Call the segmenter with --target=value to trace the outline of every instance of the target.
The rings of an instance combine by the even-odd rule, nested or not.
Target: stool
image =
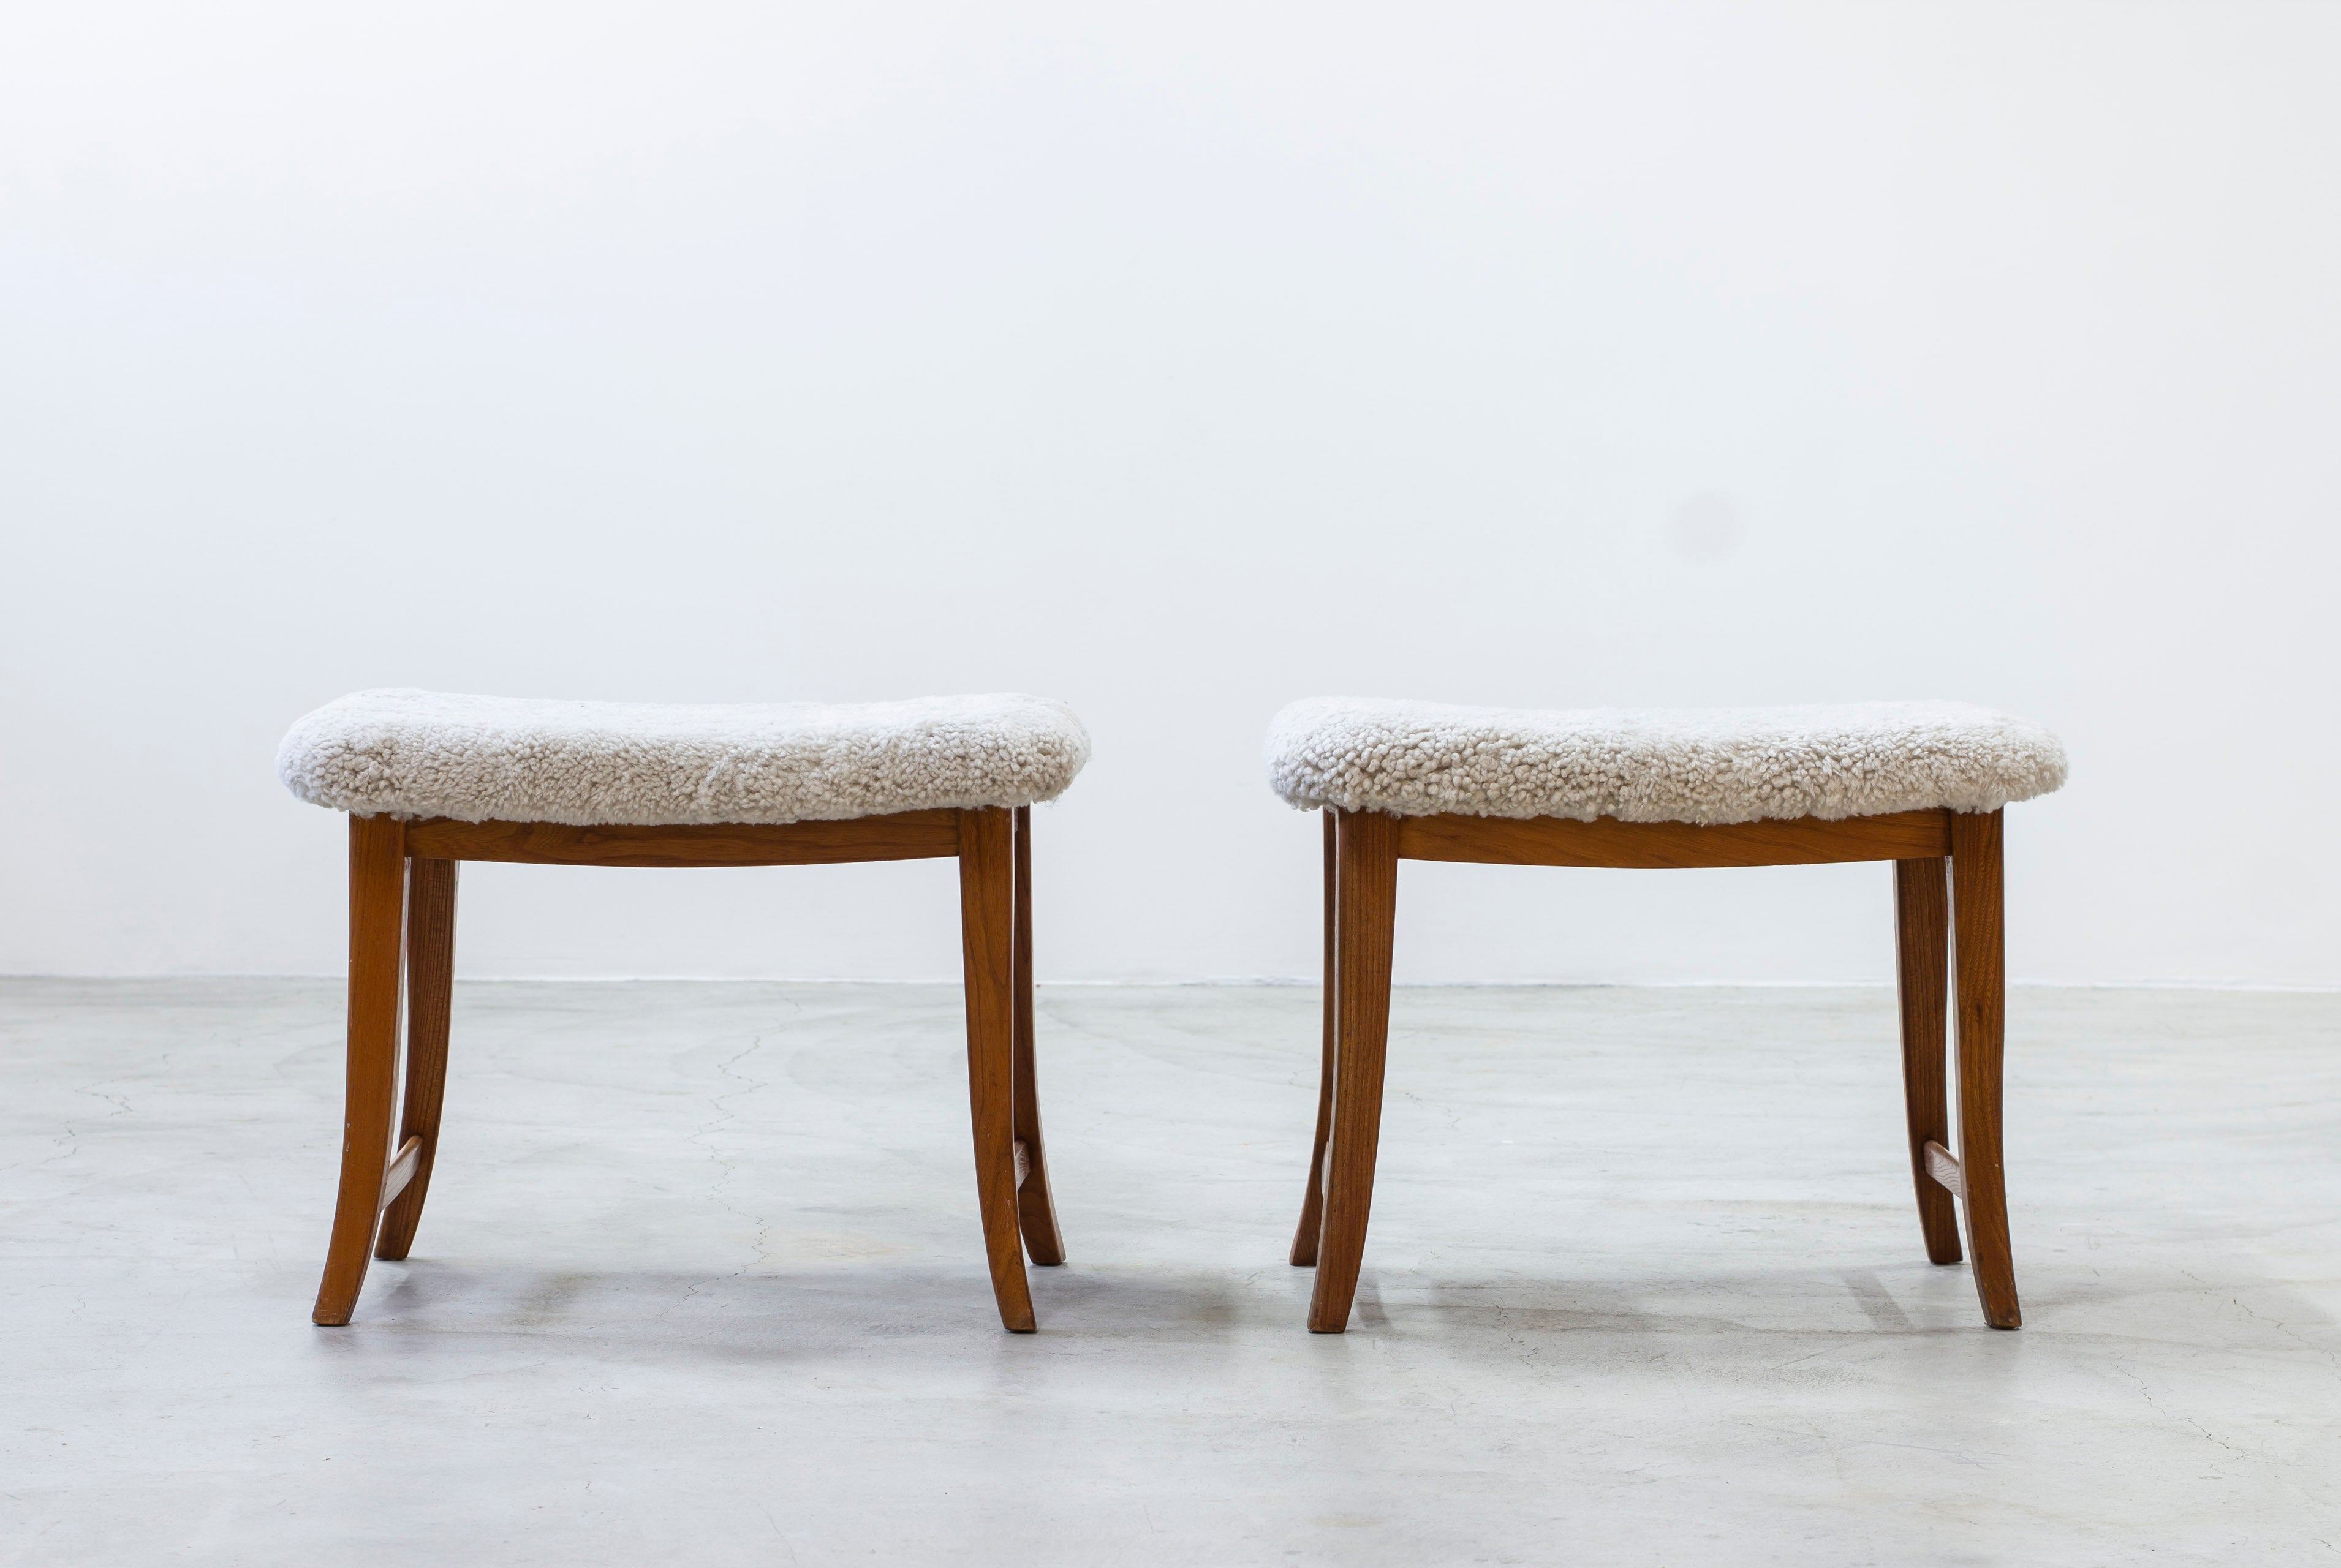
[[[1938,1265],[1962,1260],[1953,1197],[1961,1199],[1982,1313],[1995,1328],[2019,1325],[2001,1166],[2003,1012],[2002,806],[2058,789],[2067,770],[2058,741],[2039,727],[1966,704],[1927,702],[1733,710],[1536,711],[1324,697],[1292,703],[1273,720],[1266,748],[1271,785],[1290,805],[1324,813],[1325,974],[1320,1097],[1309,1183],[1290,1262],[1317,1268],[1308,1326],[1319,1334],[1345,1331],[1358,1280],[1371,1196],[1384,1071],[1398,862],[1404,858],[1530,866],[1628,868],[1740,867],[1882,860],[1894,862],[1901,1035],[1909,1156],[1927,1255]],[[1956,933],[1959,1154],[1950,1154],[1946,1085],[1947,970]]]
[[[349,813],[350,940],[345,1119],[338,1199],[314,1323],[348,1323],[372,1257],[405,1258],[418,1225],[435,1156],[449,1036],[457,863],[467,860],[619,867],[745,867],[954,858],[959,861],[968,1052],[978,1195],[991,1279],[1003,1325],[1017,1333],[1036,1327],[1020,1247],[1039,1265],[1063,1262],[1034,1094],[1029,807],[1066,789],[1089,757],[1087,732],[1062,704],[1013,694],[867,704],[654,705],[511,700],[394,690],[354,693],[304,716],[290,730],[277,755],[279,779],[301,799]],[[402,982],[407,989],[404,1087],[396,1144],[391,1135],[399,1074]]]

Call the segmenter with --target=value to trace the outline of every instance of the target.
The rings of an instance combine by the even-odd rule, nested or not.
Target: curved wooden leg
[[[977,1186],[989,1264],[1002,1324],[1012,1332],[1032,1332],[1036,1325],[1022,1260],[1015,1164],[1014,848],[1011,813],[1002,808],[963,809],[958,815],[968,1052]]]
[[[1321,996],[1320,1092],[1304,1204],[1288,1259],[1293,1266],[1311,1266],[1317,1263],[1322,1218],[1325,1156],[1330,1134],[1336,1057],[1335,904],[1337,828],[1334,811],[1323,810],[1323,954]]]
[[[458,861],[413,858],[409,863],[406,938],[407,990],[407,1043],[403,1106],[398,1139],[401,1151],[413,1139],[417,1148],[410,1179],[385,1211],[374,1256],[396,1261],[408,1256],[432,1176],[444,1088],[451,1017]]]
[[[2014,1329],[2022,1322],[2014,1278],[2004,1182],[2001,1128],[2005,1001],[2002,869],[2002,813],[1951,816],[1953,905],[1957,997],[1960,1150],[1958,1164],[1972,1268],[1984,1315],[1991,1326]]]
[[[1340,1333],[1346,1329],[1361,1265],[1376,1161],[1387,1037],[1397,869],[1397,819],[1379,813],[1343,813],[1339,818],[1336,837],[1336,1054],[1333,1106],[1316,1279],[1308,1320],[1312,1333]]]
[[[327,1259],[312,1317],[315,1325],[338,1325],[348,1323],[364,1283],[390,1165],[390,1138],[398,1061],[398,1030],[406,866],[403,823],[388,817],[354,818],[350,818],[350,939],[344,1134],[338,1195]]]
[[[1961,1262],[1957,1218],[1951,1193],[1938,1183],[1929,1169],[1925,1147],[1931,1142],[1947,1148],[1950,1141],[1946,1077],[1947,1001],[1949,924],[1945,859],[1938,857],[1895,862],[1898,968],[1907,1129],[1918,1207],[1928,1256],[1936,1265]]]
[[[1024,1245],[1033,1265],[1053,1266],[1064,1264],[1065,1252],[1054,1208],[1037,1098],[1035,1067],[1035,1019],[1031,948],[1031,891],[1030,807],[1013,812],[1015,897],[1013,930],[1014,1054],[1013,1120],[1018,1155],[1018,1212]]]

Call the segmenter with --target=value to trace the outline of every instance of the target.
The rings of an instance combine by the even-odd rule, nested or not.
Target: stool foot
[[[1313,1266],[1317,1262],[1322,1221],[1325,1156],[1330,1133],[1337,1053],[1335,1033],[1335,938],[1337,913],[1335,903],[1337,831],[1335,813],[1330,809],[1323,811],[1323,955],[1320,1012],[1320,1081],[1316,1126],[1302,1210],[1288,1259],[1293,1266]]]
[[[2001,1136],[2005,996],[2002,860],[2003,815],[1997,812],[1951,815],[1952,900],[1957,974],[1959,1168],[1968,1253],[1984,1316],[1993,1327],[2014,1329],[2022,1317],[2015,1284],[2005,1190]]]
[[[458,861],[423,858],[409,860],[406,945],[407,985],[407,1040],[404,1095],[399,1137],[402,1146],[413,1143],[418,1150],[409,1182],[385,1210],[374,1256],[389,1261],[407,1257],[424,1203],[433,1166],[445,1080],[451,1016]]]
[[[406,875],[403,823],[389,817],[362,818],[350,818],[350,956],[348,971],[344,1134],[338,1191],[328,1255],[312,1318],[319,1325],[338,1326],[348,1323],[364,1284],[376,1227],[392,1189],[391,1134],[398,1063],[398,1035]]]
[[[1340,1333],[1346,1330],[1360,1268],[1372,1194],[1386,1055],[1397,871],[1398,823],[1381,813],[1343,813],[1337,819],[1335,863],[1335,1063],[1331,1123],[1324,1162],[1327,1175],[1309,1327],[1314,1333]]]
[[[1946,1077],[1949,920],[1945,858],[1937,857],[1894,862],[1898,973],[1906,1120],[1917,1205],[1928,1256],[1936,1265],[1952,1265],[1962,1261],[1957,1216],[1950,1193],[1935,1180],[1926,1153],[1928,1144],[1948,1145],[1950,1134]]]
[[[1014,1062],[1013,1105],[1016,1147],[1020,1151],[1018,1215],[1024,1247],[1034,1265],[1061,1266],[1066,1255],[1054,1207],[1038,1104],[1034,1055],[1035,1012],[1031,948],[1031,809],[1027,807],[1014,810]]]
[[[1015,1066],[1016,1021],[1014,835],[1011,813],[1005,809],[989,808],[959,811],[960,868],[971,1104],[979,1199],[989,1265],[1001,1321],[1011,1332],[1033,1333],[1036,1324],[1024,1270],[1016,1166]]]

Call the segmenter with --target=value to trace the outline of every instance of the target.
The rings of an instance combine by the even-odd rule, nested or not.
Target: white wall
[[[2067,792],[2011,811],[2011,968],[2024,978],[2341,982],[2333,578],[2341,559],[2341,8],[2269,5],[1218,6],[16,6],[0,34],[0,972],[332,971],[339,965],[341,824],[274,784],[272,749],[294,715],[347,689],[396,683],[521,694],[721,700],[1022,689],[1070,698],[1096,738],[1091,771],[1039,824],[1044,978],[1303,976],[1315,965],[1317,828],[1267,794],[1257,742],[1284,700],[1330,690],[1545,706],[1960,696],[2048,722],[2073,755]],[[1891,948],[1880,868],[1637,875],[1409,867],[1400,968],[1410,978],[1883,978]],[[466,871],[463,963],[472,974],[956,975],[950,870],[943,864],[754,872]]]

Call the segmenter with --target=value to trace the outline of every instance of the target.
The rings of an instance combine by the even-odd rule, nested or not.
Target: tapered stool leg
[[[979,1201],[991,1273],[1002,1323],[1011,1332],[1032,1332],[1036,1325],[1023,1264],[1016,1178],[1014,1091],[1015,985],[1014,971],[1015,892],[1013,829],[1010,811],[989,807],[958,813],[965,998],[972,1125]]]
[[[402,1151],[411,1139],[417,1148],[407,1186],[386,1208],[374,1254],[382,1260],[403,1260],[411,1248],[433,1172],[445,1080],[452,1007],[452,979],[459,863],[450,859],[410,859],[406,926],[407,1003],[405,1083],[398,1144]]]
[[[1946,1067],[1949,923],[1945,858],[1936,857],[1895,862],[1898,971],[1907,1131],[1918,1208],[1928,1260],[1941,1265],[1961,1262],[1957,1218],[1951,1193],[1930,1172],[1926,1150],[1929,1142],[1948,1150],[1950,1141]]]
[[[1319,1334],[1345,1331],[1360,1274],[1372,1193],[1384,1077],[1395,906],[1397,856],[1397,819],[1380,813],[1343,813],[1338,819],[1336,843],[1336,1055],[1332,1119],[1326,1158],[1328,1174],[1309,1327]]]
[[[1013,934],[1014,1043],[1013,1120],[1017,1155],[1019,1220],[1024,1245],[1033,1265],[1061,1265],[1066,1255],[1054,1207],[1037,1098],[1035,1060],[1035,1020],[1031,935],[1031,811],[1028,806],[1013,812],[1015,897]]]
[[[1950,817],[1957,991],[1960,1143],[1959,1171],[1972,1270],[1985,1317],[1995,1327],[2016,1329],[2022,1322],[2014,1277],[2005,1190],[2002,1147],[2002,1100],[2005,995],[2002,861],[2003,813],[1954,814]]]
[[[1322,1218],[1326,1151],[1330,1136],[1336,1058],[1336,871],[1337,829],[1335,812],[1323,810],[1322,930],[1323,954],[1320,1000],[1320,1084],[1315,1131],[1303,1206],[1288,1259],[1293,1266],[1311,1266],[1317,1263]]]
[[[344,1127],[339,1187],[327,1259],[312,1317],[318,1325],[347,1324],[364,1283],[386,1186],[397,1067],[403,933],[406,873],[403,823],[387,816],[365,818],[350,818],[349,936]]]

